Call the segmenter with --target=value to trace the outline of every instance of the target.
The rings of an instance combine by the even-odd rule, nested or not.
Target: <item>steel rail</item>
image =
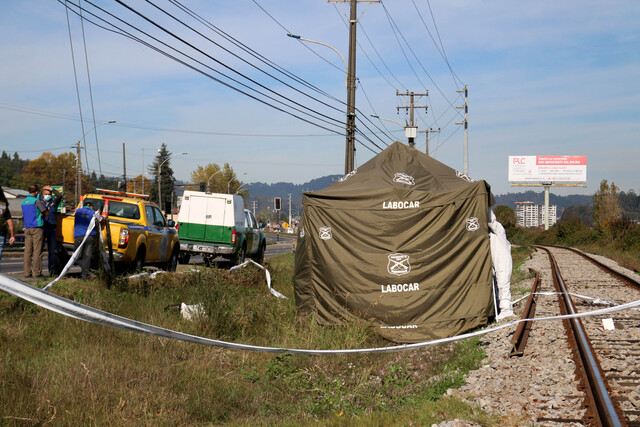
[[[600,268],[604,271],[612,275],[630,286],[640,290],[640,281],[634,279],[610,267],[596,259],[583,252],[579,250],[574,248],[552,245],[544,245],[561,249],[565,249],[577,254],[591,262]]]
[[[592,400],[593,404],[587,406],[592,412],[589,417],[592,423],[604,426],[625,426],[619,415],[621,412],[614,403],[609,394],[607,384],[592,349],[588,338],[581,321],[579,318],[571,318],[567,322],[576,347],[578,369],[583,372],[587,396]],[[547,252],[552,269],[553,280],[560,294],[559,298],[566,314],[576,314],[577,312],[570,297],[556,261],[549,249],[538,246]]]
[[[528,339],[528,337],[533,325],[533,320],[528,320],[519,323],[511,340],[512,348],[509,354],[510,357],[517,356],[523,356]],[[535,316],[536,302],[536,298],[535,294],[541,281],[538,272],[532,269],[528,269],[535,274],[535,279],[528,299],[523,312],[522,319],[531,319]]]

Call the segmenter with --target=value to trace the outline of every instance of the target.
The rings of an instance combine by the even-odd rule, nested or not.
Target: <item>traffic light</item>
[[[280,211],[281,209],[281,198],[279,197],[275,197],[274,200],[274,207],[276,211]]]
[[[200,182],[199,185],[199,191],[201,192],[205,192],[205,182]]]

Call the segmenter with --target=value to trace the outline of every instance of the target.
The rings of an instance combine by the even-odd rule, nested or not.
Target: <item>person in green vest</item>
[[[46,207],[43,200],[38,197],[39,187],[35,184],[28,187],[29,194],[21,204],[24,223],[25,242],[24,259],[24,274],[25,278],[32,277],[42,277],[42,258],[43,236],[43,228],[44,222],[43,218],[47,215]]]
[[[1,187],[0,188],[0,270],[1,268],[2,254],[6,240],[7,230],[9,234],[9,244],[13,245],[15,241],[13,222],[9,208],[9,204],[7,199]]]

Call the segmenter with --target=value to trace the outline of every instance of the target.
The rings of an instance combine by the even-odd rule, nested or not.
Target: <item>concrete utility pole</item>
[[[350,3],[349,36],[349,51],[347,75],[347,106],[346,131],[345,175],[354,170],[355,144],[355,117],[356,63],[356,26],[358,21],[357,16],[357,3],[380,3],[380,0],[375,1],[341,0],[328,0],[328,3]]]
[[[426,147],[425,151],[428,156],[429,154],[429,133],[438,133],[440,132],[440,128],[436,129],[438,130],[434,130],[431,128],[428,130],[422,131],[418,131],[418,133],[425,133],[426,135]]]
[[[127,185],[126,170],[126,150],[125,143],[123,143],[123,180],[124,190],[126,193],[127,189]]]
[[[463,90],[457,90],[456,93],[464,93],[465,98],[464,105],[456,108],[460,109],[464,108],[464,118],[462,122],[456,122],[457,125],[464,125],[464,135],[463,158],[463,173],[467,176],[469,176],[468,171],[468,87],[469,86],[465,85]]]
[[[80,200],[81,194],[81,157],[80,159],[81,153],[81,140],[79,140],[77,144],[77,148],[76,169],[76,186],[75,201],[75,205],[78,206]]]
[[[291,193],[288,194],[289,198],[289,226],[292,227],[292,215],[291,211],[292,207],[292,202]]]
[[[414,120],[414,108],[424,108],[426,113],[428,106],[419,106],[415,105],[415,97],[419,98],[423,96],[428,96],[428,92],[424,94],[416,94],[407,90],[406,94],[402,94],[397,91],[396,96],[409,96],[409,105],[405,106],[398,106],[397,109],[398,114],[401,108],[409,111],[410,117],[409,122],[405,128],[405,133],[408,139],[409,146],[413,147],[415,144],[415,138],[417,135],[417,127]]]

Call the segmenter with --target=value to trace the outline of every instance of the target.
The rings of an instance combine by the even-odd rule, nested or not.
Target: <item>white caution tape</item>
[[[600,299],[601,298],[587,296],[573,293],[568,293],[570,296],[592,302],[594,304],[599,304],[603,305],[616,306],[621,305],[618,303],[612,302]],[[560,295],[560,292],[537,292],[532,295],[538,295],[549,296]],[[514,301],[513,304],[516,304],[521,301],[528,298],[530,296],[528,295]],[[638,310],[637,308],[633,310]]]
[[[230,267],[230,272],[241,267],[246,267],[250,263],[254,264],[265,271],[266,279],[269,290],[271,294],[279,298],[284,299],[288,299],[286,296],[273,289],[271,283],[271,277],[269,271],[263,266],[256,262],[252,260],[248,260],[243,263],[236,266]]]
[[[633,308],[640,306],[640,300],[613,307],[570,315],[554,316],[516,320],[479,331],[464,334],[452,337],[423,342],[385,347],[356,349],[322,350],[285,348],[256,346],[227,342],[188,334],[155,326],[140,322],[87,306],[50,293],[0,273],[0,290],[24,299],[42,307],[67,316],[85,321],[128,331],[201,344],[225,348],[262,352],[298,354],[353,354],[397,352],[422,348],[456,341],[474,337],[497,331],[527,321],[543,321],[576,318],[601,315]]]
[[[43,290],[47,290],[65,276],[68,271],[75,263],[86,241],[89,237],[89,235],[94,228],[96,221],[90,221],[82,241],[78,248],[74,252],[61,272],[58,277],[53,280],[44,287]],[[101,218],[98,212],[95,211],[94,218]],[[101,228],[100,231],[101,236]]]

